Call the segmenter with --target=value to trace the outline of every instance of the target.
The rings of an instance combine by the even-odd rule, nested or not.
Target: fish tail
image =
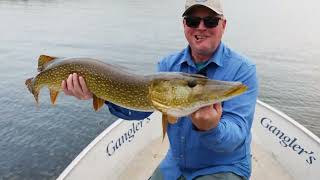
[[[28,79],[25,81],[25,84],[30,92],[33,93],[33,87],[32,83],[33,77]]]
[[[35,78],[30,78],[26,80],[25,83],[25,84],[30,92],[33,94],[37,104],[38,106],[39,102],[38,100],[39,92],[37,90],[36,91],[34,87],[33,80]]]

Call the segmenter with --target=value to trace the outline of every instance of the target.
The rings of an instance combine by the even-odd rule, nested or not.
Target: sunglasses
[[[197,28],[199,25],[201,21],[202,20],[203,20],[205,27],[209,28],[213,28],[217,26],[219,22],[219,20],[222,18],[218,17],[208,16],[204,17],[190,16],[185,16],[184,18],[186,22],[186,25],[191,28]]]

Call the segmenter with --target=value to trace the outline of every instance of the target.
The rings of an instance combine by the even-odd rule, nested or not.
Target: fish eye
[[[191,88],[195,87],[197,85],[197,81],[195,80],[190,80],[192,81],[188,81],[188,86]]]

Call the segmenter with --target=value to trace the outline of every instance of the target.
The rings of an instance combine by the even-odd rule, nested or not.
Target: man
[[[251,157],[250,153],[251,133],[250,131],[252,123],[258,91],[255,65],[244,57],[236,53],[225,45],[221,41],[226,25],[226,20],[219,0],[187,0],[185,12],[183,14],[183,22],[185,37],[190,45],[182,51],[164,58],[158,63],[158,71],[172,71],[203,74],[212,79],[228,81],[240,81],[248,86],[248,91],[242,95],[225,102],[204,107],[195,112],[188,117],[181,118],[176,124],[168,125],[168,136],[170,143],[170,147],[166,156],[159,166],[152,175],[151,179],[167,179],[172,180],[181,179],[185,179],[189,180],[194,179],[216,179],[230,180],[249,179],[251,172]],[[64,90],[65,94],[75,96],[80,99],[89,99],[93,96],[86,87],[84,79],[74,74],[61,84]],[[131,111],[120,107],[106,101],[111,113],[117,116],[126,119],[142,119],[150,115],[150,113]]]

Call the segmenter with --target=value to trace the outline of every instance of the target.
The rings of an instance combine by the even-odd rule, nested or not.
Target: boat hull
[[[58,180],[105,179],[147,179],[152,173],[154,169],[164,157],[168,148],[168,143],[166,139],[162,144],[161,136],[161,113],[155,112],[150,117],[140,121],[127,121],[119,119],[103,132],[82,151],[77,157],[63,172],[58,178]],[[252,133],[252,160],[253,164],[252,179],[262,180],[263,179],[302,179],[315,180],[320,177],[320,139],[291,118],[268,105],[260,101],[258,101],[254,118]]]

